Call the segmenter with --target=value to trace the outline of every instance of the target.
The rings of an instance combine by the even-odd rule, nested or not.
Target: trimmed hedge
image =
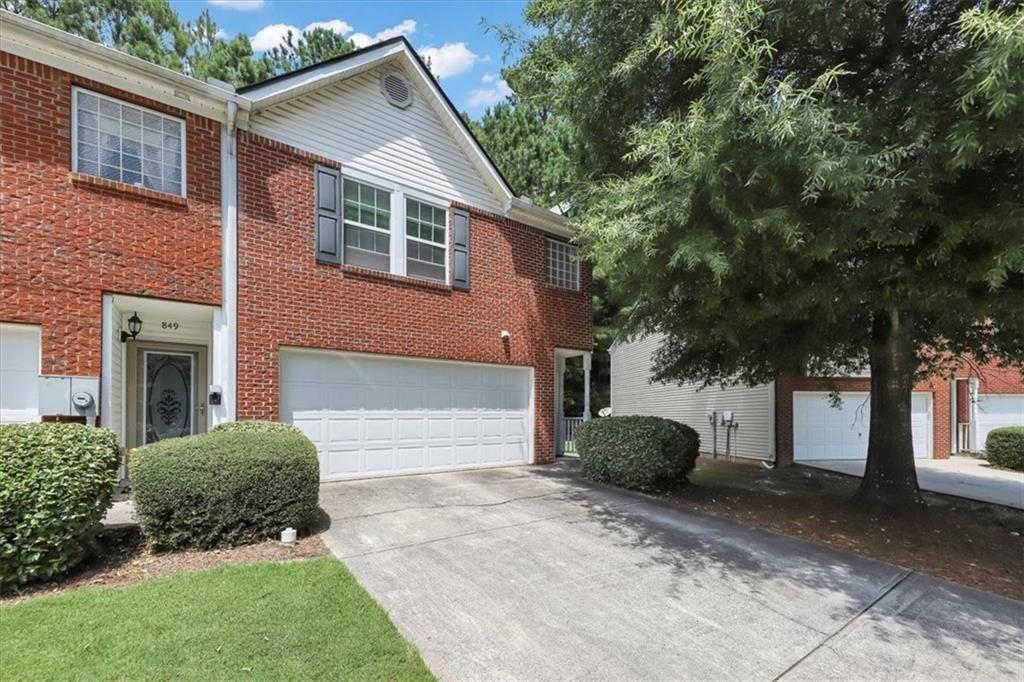
[[[209,548],[239,545],[277,536],[283,528],[307,529],[315,523],[318,509],[319,467],[315,445],[301,433],[284,430],[260,431],[227,429],[194,436],[165,440],[134,450],[130,468],[135,508],[144,537],[156,548],[173,549],[189,547]]]
[[[662,482],[684,479],[693,469],[699,454],[700,440],[696,431],[689,426],[664,418],[648,416],[613,416],[589,420],[579,427],[575,440],[582,464],[582,475],[589,480],[635,489],[646,489]]]
[[[246,420],[242,421],[228,422],[219,423],[210,430],[216,432],[257,432],[261,433],[274,432],[283,432],[301,434],[301,430],[297,427],[291,424],[265,420]]]
[[[120,450],[116,436],[112,431],[76,424],[31,424],[0,425],[0,592],[7,592],[30,582],[50,579],[62,575],[87,556],[105,513],[110,506],[113,491],[118,481],[117,472]]]
[[[986,458],[990,464],[1004,468],[1024,471],[1024,427],[1001,427],[991,430],[986,438]]]

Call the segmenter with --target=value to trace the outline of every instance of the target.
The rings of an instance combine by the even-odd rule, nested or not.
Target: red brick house
[[[869,420],[870,375],[839,377],[778,377],[775,381],[761,385],[700,388],[700,384],[652,384],[651,354],[660,346],[662,336],[654,335],[616,345],[611,352],[612,410],[614,414],[649,414],[684,421],[699,431],[704,451],[783,463],[836,460],[861,460],[866,458]],[[992,363],[980,367],[964,366],[948,378],[935,377],[915,385],[912,396],[912,428],[915,457],[922,459],[945,459],[958,452],[983,449],[988,431],[1001,426],[1024,425],[1024,375],[1021,370]],[[842,400],[835,406],[830,397],[834,390]]]
[[[398,38],[236,92],[222,83],[203,83],[4,11],[0,50],[2,182],[0,338],[0,422],[81,416],[113,429],[128,448],[162,438],[201,432],[224,420],[260,418],[296,423],[318,446],[324,480],[549,461],[554,457],[564,358],[589,354],[592,343],[589,270],[580,264],[563,217],[516,197],[407,42]]]

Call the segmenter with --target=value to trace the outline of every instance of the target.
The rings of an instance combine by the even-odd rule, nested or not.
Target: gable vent
[[[407,108],[412,104],[413,96],[412,88],[408,81],[400,74],[393,72],[389,72],[381,76],[380,83],[380,88],[386,99],[391,105],[403,109]]]

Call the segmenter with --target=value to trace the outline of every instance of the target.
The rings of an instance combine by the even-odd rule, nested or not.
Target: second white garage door
[[[852,459],[865,459],[867,454],[870,402],[866,393],[841,393],[842,403],[837,409],[830,404],[828,393],[816,392],[796,392],[793,396],[793,451],[795,460]],[[932,430],[931,393],[914,393],[912,397],[912,434],[915,458],[931,457],[931,436]]]
[[[976,417],[977,421],[977,432],[976,436],[979,449],[984,449],[988,433],[993,429],[1005,426],[1024,426],[1024,396],[1018,395],[1007,395],[983,394],[978,397]]]
[[[529,463],[531,459],[532,371],[527,368],[312,351],[284,350],[281,356],[281,420],[297,424],[318,448],[322,481]]]

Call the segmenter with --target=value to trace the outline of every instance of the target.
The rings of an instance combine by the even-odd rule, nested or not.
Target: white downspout
[[[213,424],[236,420],[237,410],[237,198],[237,134],[236,123],[238,107],[236,102],[230,100],[227,104],[226,122],[222,124],[221,139],[221,204],[222,226],[222,305],[215,314],[214,325],[214,361],[213,384],[221,389],[221,405],[210,406],[210,413]]]
[[[583,354],[584,386],[584,397],[583,420],[587,421],[591,419],[590,388],[592,357],[592,352],[587,352]]]

